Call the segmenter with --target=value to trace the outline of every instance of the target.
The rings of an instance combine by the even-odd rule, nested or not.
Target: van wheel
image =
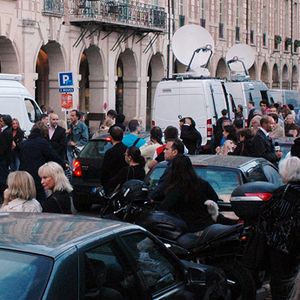
[[[78,212],[89,211],[92,205],[92,203],[88,202],[86,198],[85,199],[78,196],[73,196],[73,204],[75,208]]]
[[[227,280],[231,293],[231,299],[236,300],[251,300],[256,299],[256,286],[253,278],[250,271],[243,267],[238,261],[232,260],[227,261],[219,262],[214,265],[220,268],[225,272]]]

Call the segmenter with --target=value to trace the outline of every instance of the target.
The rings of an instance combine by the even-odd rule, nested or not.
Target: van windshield
[[[32,101],[32,99],[25,98],[25,104],[29,120],[34,123],[35,122],[39,120],[41,116],[41,113],[38,107],[34,101]]]

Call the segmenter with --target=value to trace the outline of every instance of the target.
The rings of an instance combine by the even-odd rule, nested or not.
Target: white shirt
[[[8,202],[8,204],[3,206],[0,208],[0,212],[35,212],[39,213],[42,212],[42,208],[40,204],[36,199],[28,200],[23,200],[18,198]]]

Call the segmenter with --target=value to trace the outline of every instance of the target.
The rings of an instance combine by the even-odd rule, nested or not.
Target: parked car
[[[75,216],[47,214],[13,213],[0,213],[0,220],[1,239],[0,244],[0,289],[1,299],[22,299],[26,300],[45,299],[65,300],[86,299],[129,299],[227,299],[227,284],[222,272],[216,268],[179,260],[158,240],[145,230],[138,226],[126,223],[82,216]]]
[[[270,182],[279,187],[282,183],[281,178],[276,167],[265,159],[261,158],[238,156],[208,155],[193,155],[195,156],[190,156],[190,158],[197,174],[210,183],[218,195],[220,199],[229,202],[232,191],[238,186],[244,183],[256,181],[263,181]],[[167,162],[161,162],[146,175],[145,182],[149,184],[150,189],[154,189],[167,166]]]
[[[99,199],[95,193],[97,189],[101,186],[101,169],[104,155],[107,150],[112,147],[111,142],[110,134],[106,134],[90,140],[89,141],[78,155],[78,157],[74,160],[73,165],[72,184],[74,189],[73,194],[73,201],[75,208],[79,211],[83,211],[89,209],[93,203],[96,203]]]
[[[106,151],[112,147],[110,134],[102,134],[97,137],[89,140],[88,142],[81,151],[73,162],[72,183],[74,189],[73,196],[73,202],[75,207],[78,211],[82,211],[89,210],[93,203],[102,203],[102,199],[98,195],[96,192],[101,185],[101,172],[103,159]],[[149,142],[149,132],[145,132],[140,136]]]

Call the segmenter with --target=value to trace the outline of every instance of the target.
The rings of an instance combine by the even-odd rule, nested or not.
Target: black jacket
[[[109,191],[112,192],[118,185],[122,186],[126,181],[133,179],[141,180],[143,181],[145,177],[145,171],[143,166],[141,165],[138,165],[134,166],[127,166],[122,168],[109,182]]]
[[[252,146],[253,156],[258,157],[262,157],[266,159],[272,163],[276,165],[279,160],[275,153],[275,149],[271,139],[265,135],[265,134],[260,128],[252,140]]]
[[[199,185],[198,192],[195,194],[193,199],[186,199],[183,191],[179,187],[175,187],[168,191],[165,196],[165,198],[160,204],[158,209],[172,212],[178,215],[185,221],[189,228],[189,232],[194,232],[202,230],[209,225],[213,224],[214,222],[208,212],[207,207],[204,202],[209,199],[214,201],[218,201],[218,196],[214,190],[208,182],[202,179],[199,179]]]
[[[195,127],[186,125],[183,125],[181,128],[181,133],[180,137],[188,150],[188,154],[194,154],[199,151],[201,150],[202,137]]]
[[[71,214],[71,201],[70,194],[66,191],[57,191],[53,193],[44,201],[42,203],[43,212],[54,213]]]
[[[67,144],[66,131],[65,129],[59,126],[57,126],[50,140],[50,138],[49,137],[49,141],[51,145],[61,159],[64,160],[66,155]]]
[[[12,131],[10,127],[6,127],[0,134],[0,160],[4,161],[7,165],[10,163],[11,154],[11,150],[13,138],[12,135]]]
[[[106,192],[108,191],[109,182],[122,168],[127,166],[124,155],[126,151],[127,147],[121,142],[116,144],[113,147],[106,151],[103,161],[101,172],[101,182]]]
[[[13,137],[13,141],[15,142],[16,146],[13,151],[18,152],[20,151],[20,147],[22,142],[23,142],[24,138],[24,131],[19,128],[18,128],[16,133]]]
[[[253,108],[249,111],[247,121],[247,127],[250,128],[250,121],[253,119],[255,111],[255,108]]]
[[[45,193],[40,181],[38,174],[38,170],[43,164],[47,162],[52,161],[56,162],[63,166],[64,162],[56,153],[53,149],[50,144],[39,132],[34,130],[29,136],[27,140],[22,143],[20,151],[20,170],[27,171],[33,176],[37,190],[37,199],[41,202],[45,200]]]
[[[298,156],[296,157],[300,158],[300,136],[298,139],[297,137],[294,141],[294,143],[291,148],[291,155],[294,156]]]

